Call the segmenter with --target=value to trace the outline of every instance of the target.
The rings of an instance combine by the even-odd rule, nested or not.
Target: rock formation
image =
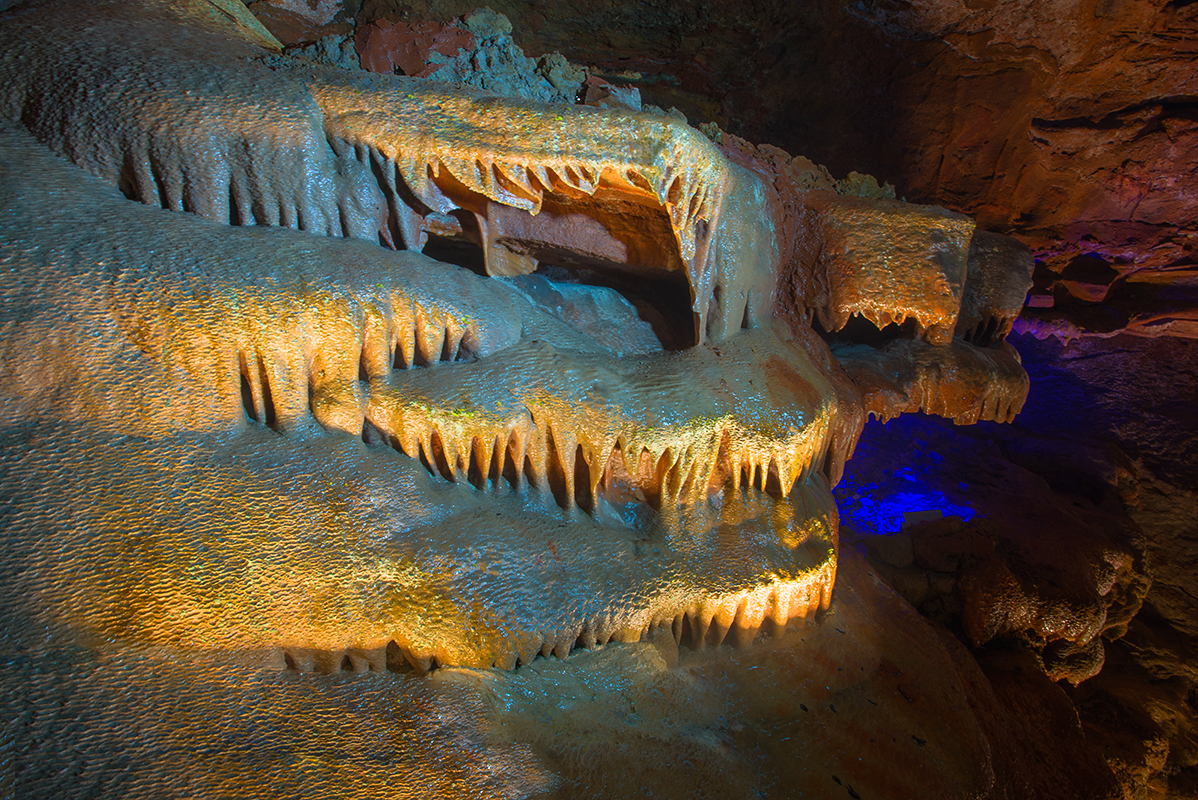
[[[425,796],[621,795],[647,786],[660,795],[787,796],[798,782],[825,796],[1014,796],[1032,753],[1003,702],[1033,691],[1055,716],[1039,732],[1084,743],[1059,784],[1112,792],[1115,783],[1048,677],[1078,682],[1096,673],[1104,632],[1122,633],[1144,594],[1143,568],[1119,527],[1059,561],[1034,538],[952,521],[907,537],[912,556],[873,553],[899,571],[916,563],[944,577],[921,594],[893,573],[903,601],[854,553],[841,558],[833,492],[866,422],[921,410],[963,423],[1011,421],[1028,396],[1028,379],[1006,338],[1031,280],[1028,251],[953,211],[894,200],[862,177],[829,185],[803,177],[804,160],[720,134],[709,138],[672,115],[626,103],[544,104],[529,69],[560,93],[568,63],[524,64],[517,98],[453,68],[454,85],[355,69],[342,42],[291,55],[234,0],[115,0],[100,3],[20,3],[0,17],[4,287],[3,434],[5,692],[17,712],[3,744],[13,793],[142,796],[400,791]],[[975,662],[962,645],[911,611],[908,600],[978,644],[1031,631],[1048,674],[1039,685],[1004,685],[1004,666]],[[336,28],[335,8],[311,9]]]

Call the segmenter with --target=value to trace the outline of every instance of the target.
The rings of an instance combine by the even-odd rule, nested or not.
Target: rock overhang
[[[142,203],[206,217],[216,224],[131,207],[92,186],[95,241],[49,257],[66,281],[79,304],[66,319],[96,328],[78,340],[97,344],[87,359],[66,351],[41,321],[20,316],[11,349],[40,353],[35,366],[17,354],[9,407],[36,420],[52,416],[155,437],[208,428],[258,432],[258,425],[301,437],[335,431],[394,446],[469,493],[539,485],[551,514],[564,507],[566,527],[606,521],[636,530],[646,517],[623,515],[607,494],[650,507],[651,525],[702,536],[753,510],[767,539],[826,542],[804,593],[747,587],[706,596],[608,628],[626,635],[683,615],[701,643],[713,623],[744,628],[827,604],[834,569],[835,519],[823,496],[851,451],[863,416],[923,408],[972,419],[1010,417],[1022,401],[1017,362],[994,392],[992,360],[1012,359],[996,349],[971,362],[977,373],[942,398],[938,371],[963,372],[949,355],[973,346],[947,342],[966,279],[964,253],[972,223],[931,210],[807,195],[810,239],[822,242],[814,262],[786,249],[780,232],[787,193],[770,177],[731,163],[700,135],[677,121],[631,112],[545,107],[405,81],[254,60],[254,48],[208,18],[191,35],[209,45],[176,64],[168,46],[146,57],[156,74],[145,104],[146,80],[133,62],[104,47],[83,50],[71,68],[108,94],[98,105],[81,84],[57,85],[46,39],[21,38],[12,62],[31,65],[9,89],[8,110],[46,144]],[[496,207],[538,217],[546,195],[571,202],[601,227],[612,227],[611,196],[627,197],[664,219],[673,237],[672,270],[686,272],[695,329],[690,351],[645,356],[617,368],[601,341],[581,333],[504,286],[410,254],[385,254],[374,244],[223,226],[249,223],[418,248],[432,231],[473,238],[484,248],[486,271],[504,275],[536,267],[532,245],[557,245],[554,229],[515,232]],[[923,276],[930,265],[936,303],[920,322],[932,341],[902,346],[920,354],[857,364],[858,383],[873,387],[868,404],[805,322],[815,314],[832,330],[857,311],[880,326],[919,313],[920,284],[895,275]],[[196,9],[178,9],[111,3],[100,11],[95,41],[123,41],[139,26],[172,25]],[[540,406],[507,393],[479,410],[487,356],[517,359]],[[639,382],[632,419],[618,425],[566,408],[602,395],[596,373],[615,374],[616,394]],[[703,402],[727,392],[728,408],[685,409],[703,382],[686,379],[688,371],[712,378]],[[796,272],[832,287],[827,296],[776,297],[797,286]],[[884,246],[861,258],[849,244],[855,236],[909,244],[912,255]],[[440,659],[505,665],[521,648],[508,648]],[[549,364],[560,373],[592,381],[540,391]],[[672,391],[681,414],[664,426],[651,421]],[[599,246],[586,257],[638,269]],[[181,241],[205,241],[198,260],[175,249]],[[781,326],[768,321],[788,304],[804,307]],[[32,292],[54,294],[52,268]],[[59,241],[71,241],[70,222],[60,216]],[[588,522],[571,517],[581,495]],[[266,108],[240,100],[265,92]],[[171,387],[160,404],[148,387]],[[886,276],[881,293],[871,288],[871,276]],[[562,641],[589,643],[582,629]],[[973,300],[984,321],[988,299]],[[914,360],[915,379],[901,371]]]

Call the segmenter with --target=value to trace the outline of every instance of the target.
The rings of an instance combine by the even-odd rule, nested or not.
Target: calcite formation
[[[407,78],[328,68],[276,56],[270,36],[235,2],[24,3],[5,12],[2,24],[3,359],[0,380],[5,455],[0,484],[6,510],[4,647],[50,659],[176,658],[283,671],[424,674],[439,667],[510,670],[577,650],[647,641],[669,653],[752,641],[829,609],[837,568],[837,513],[830,495],[867,417],[922,410],[966,422],[1011,419],[1027,394],[1026,376],[1002,336],[1029,261],[994,257],[975,270],[969,219],[934,208],[841,196],[788,184],[780,173],[731,160],[706,137],[672,117],[615,109],[546,105]],[[427,704],[421,724],[461,703],[410,690]],[[477,272],[426,256],[475,249]],[[42,786],[32,767],[17,778],[23,793]],[[504,751],[509,778],[528,754]]]

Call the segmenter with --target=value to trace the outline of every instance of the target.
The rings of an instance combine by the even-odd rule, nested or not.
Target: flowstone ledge
[[[573,796],[621,791],[628,761],[712,765],[655,784],[680,796],[787,796],[799,780],[820,792],[985,794],[996,774],[976,705],[986,698],[956,652],[856,560],[839,588],[839,516],[832,493],[867,419],[922,407],[963,422],[1011,418],[1027,393],[1022,370],[998,333],[972,343],[951,339],[964,296],[980,309],[1003,308],[1007,283],[987,278],[971,289],[968,220],[928,207],[800,190],[733,159],[679,119],[624,109],[547,104],[401,76],[367,74],[280,57],[237,2],[25,2],[0,14],[0,291],[0,436],[5,555],[0,564],[6,695],[18,712],[4,741],[15,795],[147,797],[337,790],[407,796]],[[793,232],[827,243],[826,257],[808,258]],[[80,753],[88,769],[66,769],[63,753]],[[558,732],[572,730],[580,743],[564,750]],[[877,764],[911,763],[907,778]]]

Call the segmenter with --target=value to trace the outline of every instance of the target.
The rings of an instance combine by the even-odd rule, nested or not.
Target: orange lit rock
[[[974,227],[974,221],[941,208],[911,205],[889,200],[843,197],[827,190],[812,190],[805,198],[804,228],[798,233],[800,262],[812,276],[810,286],[798,287],[826,330],[839,331],[855,313],[866,318],[880,328],[912,318],[931,343],[946,344],[952,337],[965,281],[968,250]]]

